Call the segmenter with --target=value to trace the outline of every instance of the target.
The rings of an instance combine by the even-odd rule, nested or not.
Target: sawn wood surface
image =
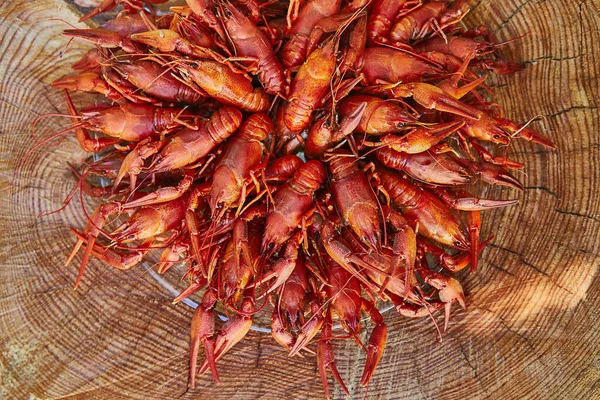
[[[388,311],[384,316],[390,332],[386,351],[367,391],[359,385],[366,354],[351,341],[335,341],[337,366],[354,398],[409,399],[600,399],[600,257],[600,124],[599,120],[600,10],[599,0],[577,1],[546,0],[475,1],[466,23],[486,22],[502,41],[528,32],[527,36],[501,49],[508,58],[528,62],[527,70],[499,79],[497,100],[510,118],[522,123],[538,115],[544,118],[531,125],[559,145],[555,152],[522,140],[514,140],[509,155],[528,166],[520,177],[527,187],[523,192],[495,189],[489,193],[502,198],[519,197],[519,205],[484,214],[483,234],[494,232],[497,238],[483,253],[479,271],[466,279],[467,312],[454,307],[449,329],[438,344],[431,319],[410,320]],[[76,22],[82,11],[62,0],[0,1],[0,399],[310,399],[324,397],[314,356],[290,359],[268,334],[252,332],[218,364],[222,384],[216,386],[208,374],[200,379],[197,390],[188,389],[188,333],[192,310],[183,304],[171,306],[172,297],[141,267],[123,273],[94,260],[87,267],[82,286],[75,292],[76,262],[65,268],[64,261],[75,241],[68,227],[81,227],[84,221],[79,203],[75,200],[65,211],[37,219],[38,213],[59,208],[74,184],[65,162],[80,162],[84,156],[70,133],[41,147],[30,156],[13,185],[9,182],[22,156],[36,143],[31,135],[31,122],[43,113],[66,112],[63,93],[48,87],[53,80],[64,75],[89,46],[74,40],[64,52],[67,40],[60,32]],[[43,118],[37,126],[36,137],[43,138],[69,124],[68,118]],[[335,398],[344,398],[336,384]]]

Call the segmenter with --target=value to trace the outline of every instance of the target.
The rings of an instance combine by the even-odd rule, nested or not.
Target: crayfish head
[[[239,199],[242,191],[242,186],[238,181],[237,177],[233,170],[227,166],[220,166],[215,169],[213,176],[213,183],[211,189],[209,204],[214,216],[218,211],[218,207],[228,208]]]
[[[454,231],[453,240],[454,238],[453,247],[463,250],[469,250],[470,248],[470,242],[467,236],[460,230],[459,230],[455,232]]]
[[[482,42],[480,43],[479,43],[475,50],[475,52],[476,56],[480,56],[493,53],[496,49],[497,45],[494,44],[490,42]]]
[[[68,76],[60,78],[51,83],[51,87],[56,88],[62,88],[70,90],[85,91],[91,91],[108,90],[106,82],[101,78],[99,74],[92,72],[84,72],[82,73]]]
[[[352,313],[348,313],[340,321],[342,325],[351,335],[358,334],[359,331],[360,333],[360,321],[358,317],[358,314]]]
[[[190,162],[189,152],[184,141],[175,135],[171,140],[154,159],[148,172],[152,173],[156,173],[176,170],[176,169],[181,168],[189,164]]]
[[[373,208],[371,204],[361,203],[357,203],[347,214],[346,220],[352,229],[359,237],[363,243],[370,247],[374,251],[379,252],[381,245],[381,238],[382,236],[378,210]]]
[[[161,222],[159,213],[151,208],[145,207],[139,209],[130,217],[130,219],[114,231],[120,233],[112,239],[117,243],[121,244],[126,243],[130,243],[137,240],[141,240],[150,238],[160,233]]]
[[[278,247],[275,239],[267,236],[266,237],[266,233],[263,237],[263,240],[261,246],[261,252],[264,256],[265,259],[267,259],[271,256],[276,252]]]
[[[510,136],[501,126],[497,120],[491,117],[483,115],[479,120],[471,120],[465,119],[465,124],[463,127],[469,136],[482,140],[489,141],[502,145],[508,145],[510,141]]]

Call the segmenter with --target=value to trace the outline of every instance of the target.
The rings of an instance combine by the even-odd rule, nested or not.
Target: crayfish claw
[[[462,102],[448,94],[443,90],[433,85],[419,82],[396,85],[389,90],[396,97],[412,97],[420,105],[428,109],[434,109],[439,111],[453,114],[470,119],[478,120],[484,115],[483,111]]]
[[[115,48],[119,47],[128,53],[139,53],[140,51],[139,47],[130,40],[119,35],[118,33],[110,31],[106,29],[98,28],[90,28],[88,29],[68,29],[63,31],[64,36],[74,37],[85,40],[104,48]]]
[[[96,209],[90,217],[90,220],[81,234],[75,230],[71,229],[78,239],[78,240],[67,260],[67,264],[69,263],[84,243],[86,243],[86,247],[79,269],[78,275],[75,282],[74,288],[77,289],[81,281],[85,268],[94,249],[97,237],[109,216],[110,216],[118,212],[122,209],[120,203],[116,202],[111,202],[100,206]]]
[[[533,142],[554,150],[558,147],[549,139],[534,130],[527,127],[527,123],[525,126],[520,126],[512,121],[501,118],[497,118],[496,120],[502,127],[510,132],[514,135],[517,135],[525,140]]]
[[[523,191],[523,186],[520,181],[500,166],[487,162],[463,161],[459,160],[459,162],[469,170],[472,174],[477,175],[486,183],[507,186]]]
[[[220,384],[216,367],[216,363],[215,350],[214,339],[205,339],[204,342],[206,361],[210,369],[216,384]]]
[[[299,353],[314,337],[320,330],[324,322],[324,317],[323,317],[320,305],[316,300],[311,303],[311,309],[312,315],[310,319],[301,328],[299,333],[293,346],[290,351],[289,356],[293,356]]]
[[[364,386],[368,385],[371,378],[383,354],[385,348],[387,336],[387,326],[382,323],[374,327],[369,340],[367,351],[367,358],[361,379],[360,384]]]
[[[321,339],[318,344],[317,349],[317,356],[319,371],[325,393],[325,397],[329,399],[331,398],[327,381],[327,368],[328,368],[344,392],[348,395],[350,394],[341,377],[337,369],[333,355],[333,350],[329,341],[329,339]]]
[[[203,288],[207,283],[207,279],[203,277],[197,277],[194,281],[190,283],[188,287],[181,292],[173,299],[172,304],[176,304]]]
[[[204,374],[209,367],[213,372],[213,376],[215,376],[216,368],[215,363],[225,355],[231,348],[245,337],[252,325],[252,319],[248,314],[254,313],[254,300],[251,295],[252,291],[248,290],[242,304],[242,314],[229,319],[223,326],[220,333],[217,337],[211,352],[206,350],[207,357],[199,369],[198,374]],[[219,383],[218,378],[215,377],[215,381]]]
[[[362,298],[362,307],[370,314],[371,319],[375,325],[370,336],[367,351],[367,358],[360,384],[364,386],[367,386],[383,354],[385,348],[387,337],[387,327],[382,316],[376,306],[372,302]]]
[[[325,397],[329,399],[331,398],[327,378],[327,369],[329,369],[337,382],[338,382],[344,392],[348,395],[350,394],[341,377],[337,369],[330,340],[332,336],[332,312],[330,307],[328,309],[321,333],[321,337],[317,347],[317,361],[320,375],[325,393]]]
[[[289,351],[293,348],[294,344],[294,336],[287,330],[283,320],[280,315],[280,314],[275,307],[272,314],[271,325],[271,334],[276,341],[285,348]]]
[[[194,389],[197,369],[197,358],[201,341],[204,345],[206,359],[213,375],[215,382],[219,383],[214,352],[214,332],[215,324],[212,310],[217,300],[216,291],[209,289],[204,294],[201,305],[199,304],[192,318],[190,334],[190,386]]]

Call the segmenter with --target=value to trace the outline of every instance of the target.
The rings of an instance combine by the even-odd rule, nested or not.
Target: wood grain
[[[498,102],[504,106],[507,116],[521,123],[539,114],[545,117],[533,125],[559,145],[556,153],[517,139],[511,149],[512,157],[527,164],[524,193],[495,189],[494,195],[520,198],[520,205],[484,215],[484,232],[496,232],[496,239],[482,256],[480,272],[466,279],[468,312],[455,310],[443,343],[435,343],[435,331],[430,320],[408,320],[390,312],[384,316],[391,332],[385,353],[368,391],[358,385],[366,355],[349,342],[336,343],[337,365],[354,398],[471,399],[600,398],[600,279],[597,272],[600,266],[600,114],[598,109],[600,61],[600,6],[598,1],[523,0],[475,1],[466,23],[487,22],[502,41],[529,32],[524,38],[501,49],[510,59],[527,61],[527,70],[499,80]],[[88,267],[82,288],[74,292],[75,266],[64,267],[64,260],[74,242],[67,227],[82,225],[81,210],[75,200],[65,211],[37,220],[36,214],[58,208],[74,184],[64,164],[84,158],[70,134],[42,146],[27,159],[14,185],[9,184],[16,166],[35,142],[30,135],[31,122],[42,113],[65,111],[61,92],[49,89],[49,83],[64,74],[85,48],[75,41],[61,57],[67,41],[60,34],[67,24],[49,19],[57,16],[74,25],[81,12],[61,0],[13,1],[0,3],[0,383],[0,399],[76,399],[321,398],[323,393],[313,357],[291,360],[268,335],[253,332],[218,365],[223,384],[216,386],[208,376],[202,377],[196,390],[187,389],[188,326],[193,310],[183,305],[171,306],[171,296],[140,268],[124,273],[94,260]],[[39,124],[35,134],[43,138],[69,124],[62,118],[45,118]],[[336,385],[335,398],[343,397]]]

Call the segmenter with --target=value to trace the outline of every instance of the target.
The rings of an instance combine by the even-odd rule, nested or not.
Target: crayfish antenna
[[[36,150],[43,145],[56,138],[65,134],[66,133],[84,126],[84,122],[79,122],[81,123],[74,124],[70,127],[62,130],[37,143],[25,153],[25,154],[21,159],[14,173],[10,183],[13,184],[19,174],[25,163],[33,153]]]
[[[88,172],[82,175],[69,163],[67,163],[68,167],[77,180],[78,182],[76,186],[71,190],[65,199],[62,206],[60,208],[53,210],[41,212],[35,218],[40,218],[54,214],[60,212],[66,208],[69,204],[77,191],[78,188],[82,189],[85,184],[84,182],[87,176]],[[70,261],[74,255],[70,255],[68,260]]]
[[[211,218],[211,223],[207,229],[206,233],[200,246],[198,249],[203,248],[209,248],[213,246],[214,240],[216,233],[217,227],[226,212],[225,206],[219,213],[213,212]],[[193,252],[193,257],[200,266],[204,276],[206,276],[209,280],[213,277],[209,273],[210,267],[209,269],[210,260],[205,260],[201,253],[195,254],[196,252],[194,246],[192,246]]]

